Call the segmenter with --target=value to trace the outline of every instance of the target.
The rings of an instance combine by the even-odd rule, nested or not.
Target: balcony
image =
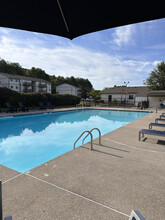
[[[34,91],[32,89],[24,88],[23,91],[25,93],[30,93]]]
[[[47,92],[46,88],[39,88],[38,90],[39,94],[41,92]]]
[[[38,88],[46,88],[47,87],[46,83],[39,83],[38,86]]]
[[[23,82],[23,86],[32,86],[32,82]]]

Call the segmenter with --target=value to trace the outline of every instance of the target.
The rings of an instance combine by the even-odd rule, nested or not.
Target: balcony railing
[[[39,83],[38,86],[40,88],[46,88],[46,84],[44,83]]]
[[[31,89],[23,89],[24,94],[25,93],[29,93],[34,91]]]
[[[32,86],[32,82],[23,82],[23,86]]]
[[[46,92],[47,91],[46,88],[42,88],[38,89],[38,92]]]

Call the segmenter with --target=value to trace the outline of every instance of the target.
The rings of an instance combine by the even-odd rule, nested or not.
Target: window
[[[129,99],[133,99],[134,98],[133,95],[129,95]]]
[[[16,89],[18,89],[18,86],[16,86]]]
[[[13,86],[11,86],[11,89],[13,89]]]
[[[13,81],[12,77],[10,80],[11,81]]]

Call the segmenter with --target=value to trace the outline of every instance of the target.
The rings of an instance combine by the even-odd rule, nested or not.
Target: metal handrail
[[[93,136],[91,132],[89,131],[84,131],[78,138],[75,142],[73,147],[74,147],[75,150],[75,146],[78,140],[82,137],[84,133],[88,132],[88,136],[90,133],[91,139],[91,150],[93,150]]]
[[[99,133],[99,145],[101,145],[101,131],[97,128],[93,128],[93,129],[92,128],[90,132],[94,131],[93,130],[97,130]],[[89,132],[84,138],[82,142],[82,144],[84,144],[84,140],[89,136]]]

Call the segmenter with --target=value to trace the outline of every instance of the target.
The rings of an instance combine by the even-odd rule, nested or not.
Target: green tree
[[[28,69],[27,75],[28,73],[28,76],[36,78],[44,79],[45,80],[50,81],[50,76],[43,70],[39,68],[32,67],[29,71]]]
[[[81,92],[81,97],[83,98],[87,98],[87,93],[90,92],[93,87],[91,83],[88,79],[78,78],[76,78],[77,85],[74,85],[80,88]]]
[[[118,85],[120,86],[114,85],[113,88],[115,88],[120,87],[118,88],[122,87],[126,87],[126,85],[120,85],[122,86]]]
[[[91,83],[88,79],[78,78],[72,77],[74,76],[64,78],[63,76],[57,76],[57,77],[54,75],[52,76],[48,74],[43,70],[41,68],[37,68],[33,67],[30,69],[26,69],[21,67],[19,63],[14,63],[0,59],[0,72],[12,74],[21,75],[37,78],[43,79],[51,82],[52,86],[52,93],[56,93],[56,86],[61,85],[59,84],[67,83],[80,88],[81,92],[81,97],[86,98],[87,98],[87,92],[90,92],[93,87]]]
[[[100,92],[102,92],[100,90],[96,90],[92,89],[91,91],[87,93],[88,97],[92,97],[94,101],[96,107],[96,103],[101,101],[101,96]]]
[[[86,98],[87,98],[87,92],[90,92],[93,87],[91,83],[88,79],[78,78],[72,77],[74,76],[64,78],[63,76],[57,76],[59,77],[54,76],[50,76],[52,85],[52,93],[56,93],[56,86],[61,85],[59,84],[67,83],[77,87],[80,88],[81,92],[81,97]]]
[[[100,90],[98,90],[92,89],[90,93],[89,91],[87,94],[88,96],[93,98],[95,100],[96,99],[100,99]]]
[[[159,63],[158,63],[156,67],[156,68],[153,69],[153,72],[152,70],[149,77],[148,77],[144,83],[146,85],[151,89],[154,90],[165,90],[165,62],[163,61]]]
[[[0,72],[19,75],[24,75],[26,71],[25,69],[21,67],[19,63],[14,63],[7,61],[6,61],[2,59],[0,59]]]
[[[66,77],[66,82],[72,85],[77,86],[77,82],[76,77],[75,79],[72,75],[71,77]]]

